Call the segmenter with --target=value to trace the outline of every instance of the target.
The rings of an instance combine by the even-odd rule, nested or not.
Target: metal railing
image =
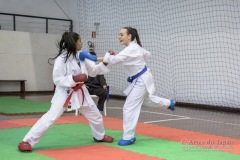
[[[58,24],[50,24],[52,25],[59,26],[59,21],[60,23],[63,22],[68,22],[69,24],[70,25],[66,25],[64,26],[63,24],[61,25],[68,28],[64,29],[66,32],[66,30],[71,31],[73,30],[73,25],[72,20],[68,19],[53,18],[47,17],[34,16],[28,15],[15,14],[7,13],[1,13],[0,11],[0,17],[1,15],[6,16],[12,16],[12,21],[13,31],[17,31],[17,23],[19,23],[25,24],[27,22],[20,21],[18,22],[17,19],[18,17],[25,18],[31,18],[38,19],[39,21],[41,20],[41,26],[44,22],[42,20],[46,21],[45,22],[45,31],[47,33],[49,33],[49,21],[56,21],[54,22],[58,21]],[[4,30],[4,23],[1,23],[1,21],[4,21],[0,19],[0,30]],[[37,23],[38,26],[40,23],[38,22],[37,21],[38,25]],[[56,29],[54,28],[56,27],[52,28],[52,30]],[[5,21],[9,21],[10,20],[6,20]],[[36,23],[36,22],[32,22],[32,23]],[[30,26],[26,26],[24,27],[28,27]],[[35,28],[37,28],[36,26]]]

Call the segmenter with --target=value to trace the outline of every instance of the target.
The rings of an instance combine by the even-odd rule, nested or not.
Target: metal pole
[[[13,17],[13,30],[16,31],[16,18],[14,14]]]
[[[71,19],[70,24],[70,30],[72,33],[73,29],[73,23]]]
[[[46,19],[46,33],[48,33],[48,19]]]

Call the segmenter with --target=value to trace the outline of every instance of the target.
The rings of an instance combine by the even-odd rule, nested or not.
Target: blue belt
[[[128,77],[127,81],[131,83],[133,82],[133,80],[139,77],[144,73],[147,71],[147,67],[145,65],[144,69],[135,75],[131,77]]]
[[[107,88],[106,93],[107,91],[106,98],[106,99],[108,103],[110,95],[109,87],[108,85]]]

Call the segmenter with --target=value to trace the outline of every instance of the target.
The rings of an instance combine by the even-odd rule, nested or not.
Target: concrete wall
[[[52,70],[53,66],[48,63],[48,59],[56,56],[58,51],[56,44],[60,37],[59,35],[44,34],[38,33],[19,32],[7,31],[2,30],[0,33],[0,79],[3,80],[8,79],[12,80],[17,79],[22,79],[27,80],[26,85],[26,91],[50,91],[53,89],[52,74]],[[19,84],[13,83],[0,83],[0,91],[19,91]]]

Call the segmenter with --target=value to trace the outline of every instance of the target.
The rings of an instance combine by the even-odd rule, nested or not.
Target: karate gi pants
[[[37,143],[38,143],[41,138],[44,134],[59,118],[64,112],[66,108],[62,107],[65,101],[65,99],[59,99],[52,103],[50,110],[41,117],[34,125],[26,135],[23,140],[24,142],[28,142],[32,147]],[[96,106],[91,106],[93,107],[87,106],[81,106],[79,110],[79,112],[83,115],[88,119],[91,130],[94,137],[98,140],[100,140],[104,138],[105,132],[103,124],[103,120],[101,115],[99,111]],[[71,133],[68,134],[71,136]],[[81,135],[79,132],[79,136]]]

